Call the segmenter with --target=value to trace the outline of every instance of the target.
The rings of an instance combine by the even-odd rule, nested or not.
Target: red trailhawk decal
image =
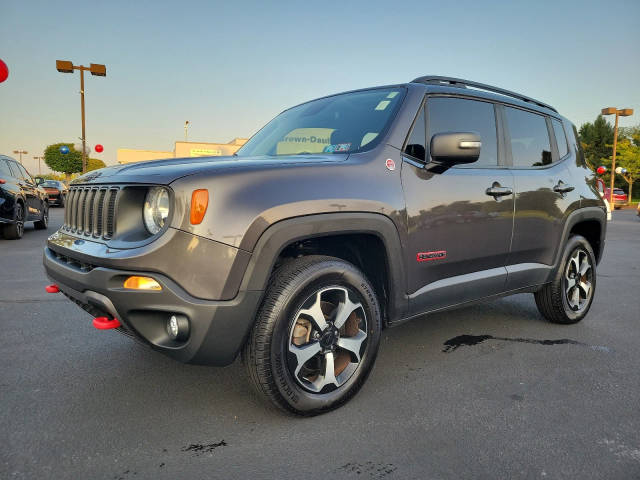
[[[446,258],[447,254],[446,250],[439,250],[441,251],[418,252],[417,255],[417,261],[422,262],[436,260],[440,260]]]

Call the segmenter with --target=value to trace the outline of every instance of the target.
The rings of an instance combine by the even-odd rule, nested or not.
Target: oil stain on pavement
[[[213,452],[217,448],[229,445],[223,440],[217,443],[205,444],[191,444],[188,446],[182,448],[182,452],[191,452],[195,456],[199,456],[204,454]]]
[[[610,353],[611,349],[605,346],[592,345],[569,339],[547,340],[524,338],[517,338],[497,337],[490,335],[465,335],[467,334],[454,337],[444,342],[443,353],[450,353],[462,346],[474,346],[489,340],[521,343],[536,344],[547,346],[556,345],[575,345],[589,348],[598,351]]]

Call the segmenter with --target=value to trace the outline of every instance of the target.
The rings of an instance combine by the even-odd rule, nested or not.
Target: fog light
[[[167,322],[166,329],[169,336],[172,340],[183,341],[187,339],[189,334],[189,324],[188,320],[185,316],[181,315],[171,315]]]
[[[141,290],[153,290],[157,291],[162,290],[162,288],[159,283],[152,278],[148,277],[140,276],[130,276],[125,280],[124,284],[124,288],[130,289]]]

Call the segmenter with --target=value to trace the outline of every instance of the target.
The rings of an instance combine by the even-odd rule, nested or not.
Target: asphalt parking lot
[[[114,332],[96,331],[91,325],[91,317],[62,296],[43,293],[47,282],[40,262],[46,236],[60,226],[64,210],[52,208],[49,233],[27,228],[21,241],[0,240],[0,446],[0,478],[113,479],[198,479],[329,478],[350,479],[533,478],[640,479],[640,221],[632,210],[616,211],[609,225],[605,255],[599,269],[595,301],[587,318],[575,326],[547,324],[537,312],[532,295],[525,294],[426,317],[384,332],[376,367],[363,389],[351,402],[335,412],[305,420],[284,415],[259,400],[251,391],[239,360],[227,369],[181,365]],[[466,342],[451,340],[464,334]]]

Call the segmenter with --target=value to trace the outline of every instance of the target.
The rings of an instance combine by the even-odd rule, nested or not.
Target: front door
[[[514,205],[513,198],[514,183],[512,174],[502,163],[499,146],[495,107],[491,102],[450,97],[429,97],[422,112],[418,116],[406,146],[402,171],[402,180],[406,198],[408,233],[408,246],[407,259],[409,280],[410,314],[414,315],[504,292],[506,277],[506,264],[511,244]],[[424,159],[429,156],[427,139],[442,132],[474,132],[480,135],[482,144],[480,157],[476,163],[456,166],[440,171]]]

